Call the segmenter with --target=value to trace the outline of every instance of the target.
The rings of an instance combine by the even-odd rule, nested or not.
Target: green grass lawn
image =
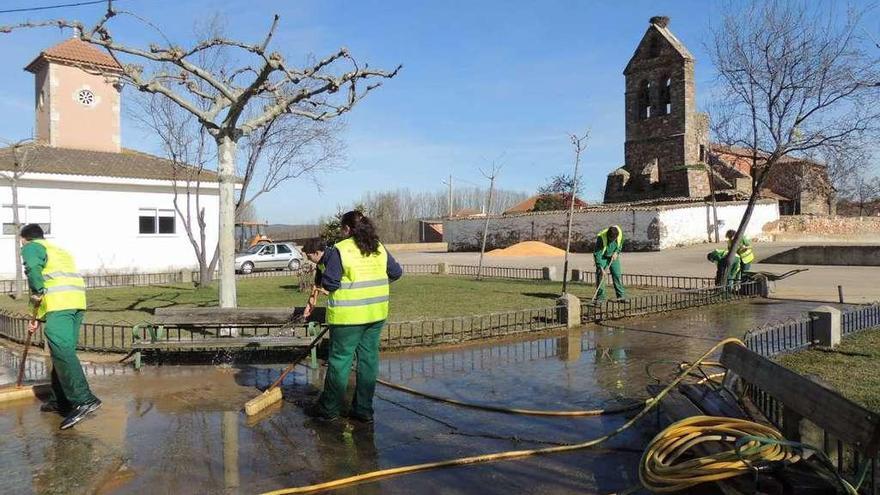
[[[446,276],[410,275],[391,285],[391,320],[409,320],[490,313],[500,311],[536,308],[554,305],[562,284],[558,282],[494,279],[475,280],[471,278]],[[174,285],[94,289],[88,291],[89,310],[86,321],[112,323],[121,322],[136,323],[148,320],[153,309],[172,306],[209,307],[218,305],[216,287],[196,289],[187,284]],[[283,307],[304,306],[308,294],[297,292],[298,278],[280,276],[237,280],[239,307]],[[7,297],[0,297],[0,308],[24,313],[28,310],[24,301],[16,301]],[[572,284],[570,292],[584,299],[591,299],[595,287],[582,284]],[[630,296],[667,290],[659,288],[627,288]],[[323,297],[319,305],[324,305],[326,301]]]
[[[814,375],[849,399],[877,412],[880,412],[880,327],[845,338],[835,352],[814,350],[807,350],[781,356],[777,361],[803,375]]]

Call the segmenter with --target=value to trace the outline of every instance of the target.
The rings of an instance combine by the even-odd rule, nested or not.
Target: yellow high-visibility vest
[[[746,264],[751,264],[754,260],[754,253],[752,249],[750,240],[746,237],[743,237],[741,241],[739,249],[737,250],[737,254],[741,257],[741,261]],[[733,243],[733,239],[728,239],[728,250],[732,248]]]
[[[387,319],[389,311],[389,281],[387,275],[387,265],[388,257],[385,248],[380,243],[377,254],[363,255],[351,237],[334,244],[340,254],[343,270],[340,288],[330,293],[326,315],[327,323],[331,325],[351,325],[372,323]]]
[[[600,255],[604,255],[607,250],[609,245],[608,238],[608,231],[610,227],[603,230],[598,233],[597,238],[603,240],[603,249]],[[618,231],[618,235],[616,240],[617,244],[617,250],[618,252],[622,250],[623,236],[623,232],[620,227],[615,225]]]
[[[49,312],[73,309],[86,309],[86,291],[84,279],[77,271],[73,257],[66,251],[42,239],[32,241],[43,246],[47,252],[47,262],[41,273],[45,282],[45,291],[40,306],[37,310],[37,318],[42,318]]]

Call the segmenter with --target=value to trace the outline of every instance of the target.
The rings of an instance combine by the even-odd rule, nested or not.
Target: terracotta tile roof
[[[191,167],[175,167],[171,161],[142,152],[126,149],[118,153],[60,148],[41,145],[33,145],[27,157],[29,163],[28,172],[39,173],[86,176],[164,180],[178,179],[185,180],[188,174],[194,180],[196,169]],[[14,159],[12,147],[0,148],[0,171],[10,171],[14,169]],[[216,182],[219,178],[214,171],[204,170],[200,174],[201,181]]]
[[[464,208],[454,212],[452,216],[453,218],[466,217],[477,216],[482,215],[482,212],[478,210],[469,208]]]
[[[539,195],[532,196],[504,211],[504,214],[510,214],[531,212],[539,199],[545,196],[549,196],[551,195],[537,194]],[[575,208],[583,208],[588,206],[586,202],[576,197],[575,200]],[[569,195],[555,194],[564,199],[568,198]]]
[[[710,143],[710,151],[718,154],[721,159],[727,161],[747,160],[749,165],[751,165],[752,151],[748,148],[736,146],[732,146],[714,143]],[[784,155],[779,159],[777,163],[804,163],[816,166],[824,167],[824,165],[811,159],[795,157]],[[761,163],[768,154],[763,152],[758,152],[759,163]]]
[[[120,72],[121,67],[108,51],[101,49],[78,38],[70,38],[43,51],[29,64],[24,69],[35,73],[44,60],[61,62],[79,65],[91,66]]]

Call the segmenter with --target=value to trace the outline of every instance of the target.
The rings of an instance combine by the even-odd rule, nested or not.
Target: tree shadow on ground
[[[524,296],[533,297],[547,299],[556,299],[560,297],[559,293],[539,292],[524,292],[520,294]]]

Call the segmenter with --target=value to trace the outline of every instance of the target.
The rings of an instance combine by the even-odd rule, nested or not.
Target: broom
[[[329,329],[329,327],[324,327],[304,351],[303,350],[272,384],[272,385],[256,398],[252,399],[246,403],[244,408],[247,416],[252,416],[256,414],[282,399],[282,393],[279,387],[283,380],[295,367],[302,359],[309,355],[311,349],[315,347]]]
[[[26,387],[22,387],[23,380],[27,356],[32,339],[33,332],[29,329],[27,333],[25,344],[20,363],[15,387],[2,390],[0,390],[0,402],[8,401],[33,397],[36,395],[33,386]],[[36,322],[36,307],[33,317]]]

